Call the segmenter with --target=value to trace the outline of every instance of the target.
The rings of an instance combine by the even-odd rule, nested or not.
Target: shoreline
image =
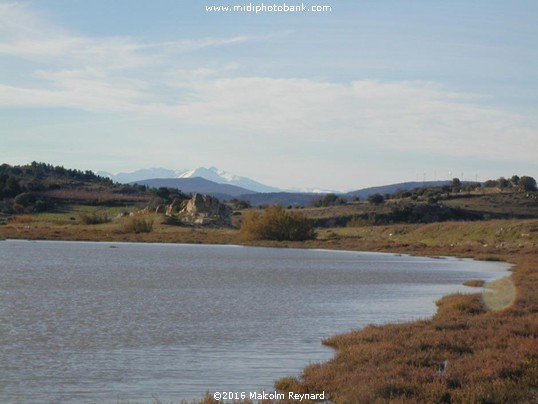
[[[402,377],[402,373],[412,372],[413,365],[399,370],[398,374],[387,378],[387,372],[379,371],[380,367],[387,369],[401,361],[401,350],[397,344],[402,340],[386,334],[398,334],[404,331],[408,338],[421,337],[427,327],[433,324],[437,331],[472,328],[466,316],[482,315],[502,318],[503,323],[497,331],[512,327],[511,320],[522,315],[519,304],[525,297],[518,293],[513,304],[498,311],[484,309],[483,295],[484,287],[474,286],[483,289],[467,294],[456,293],[443,296],[437,303],[437,311],[431,318],[401,323],[389,323],[381,325],[372,325],[328,338],[324,344],[334,349],[334,358],[326,362],[307,366],[299,377],[285,377],[276,382],[277,390],[309,392],[324,388],[335,403],[355,402],[359,403],[380,402],[454,402],[499,402],[530,403],[538,399],[538,347],[525,343],[523,356],[525,365],[510,363],[497,363],[499,370],[498,376],[465,385],[461,380],[479,378],[481,373],[480,366],[463,370],[473,370],[476,376],[466,372],[451,378],[449,370],[440,371],[440,365],[465,360],[468,367],[470,361],[464,357],[474,355],[474,349],[464,347],[469,340],[456,337],[463,346],[450,348],[455,350],[456,358],[432,360],[426,367],[426,375]],[[507,275],[499,279],[508,279],[518,287],[522,287],[523,272],[529,271],[535,280],[537,273],[538,258],[528,260],[523,256],[508,255],[502,261],[510,264]],[[371,345],[392,342],[390,347],[383,345],[381,353],[374,347],[373,352],[362,356],[378,355],[383,358],[392,351],[397,353],[396,357],[370,364],[365,358],[350,357],[354,349],[366,349]],[[518,332],[531,340],[538,338],[538,324],[536,300],[534,296],[529,320],[522,328],[531,328],[535,331]],[[436,323],[446,321],[447,313],[456,306],[462,317],[452,316],[447,320],[453,324],[440,325]],[[339,375],[337,369],[351,365],[356,366],[362,359],[367,363],[363,368],[349,369]],[[411,352],[420,354],[429,343],[423,341]],[[428,392],[422,393],[424,382],[434,386]],[[491,360],[495,354],[491,353],[484,359],[485,364]],[[419,383],[408,382],[416,377],[424,377]],[[350,380],[355,379],[357,388],[350,387]],[[518,372],[517,379],[504,375]],[[513,347],[512,355],[517,355],[519,348]],[[377,376],[366,376],[372,369]],[[532,294],[537,292],[534,286]],[[429,331],[429,337],[435,339]],[[523,376],[518,373],[529,373]],[[497,386],[503,383],[508,386]]]

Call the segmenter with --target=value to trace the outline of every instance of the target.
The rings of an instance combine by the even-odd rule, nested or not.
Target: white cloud
[[[157,121],[163,117],[187,124],[229,133],[254,134],[280,142],[293,138],[306,142],[331,140],[336,148],[364,148],[370,146],[391,150],[436,153],[445,155],[513,159],[535,162],[534,153],[538,146],[538,125],[534,119],[486,106],[484,97],[447,90],[439,84],[427,82],[386,82],[371,80],[358,80],[342,83],[301,78],[242,77],[238,66],[186,68],[184,62],[185,54],[203,48],[238,44],[253,40],[249,36],[191,39],[152,43],[129,37],[90,38],[72,33],[57,27],[21,3],[1,3],[0,8],[0,55],[30,61],[32,82],[24,86],[0,81],[0,106],[13,107],[71,108],[94,112],[118,112],[153,118]]]
[[[173,115],[192,123],[201,122],[229,128],[233,130],[273,136],[299,137],[305,140],[333,139],[335,144],[357,147],[372,145],[403,151],[433,152],[442,154],[511,159],[514,154],[529,161],[534,161],[534,151],[538,145],[538,128],[524,125],[524,117],[515,114],[474,103],[469,95],[450,92],[435,84],[422,82],[399,82],[387,83],[365,80],[342,84],[302,79],[279,79],[258,77],[238,78],[206,78],[183,85],[184,90],[196,95],[195,101],[185,105],[170,105],[148,106],[148,110]]]

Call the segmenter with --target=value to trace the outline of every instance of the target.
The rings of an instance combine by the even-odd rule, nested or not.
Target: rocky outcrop
[[[231,224],[229,208],[225,205],[220,203],[218,199],[208,195],[196,194],[191,199],[179,201],[174,200],[171,204],[167,206],[166,215],[172,217],[176,217],[182,222],[186,224],[197,225],[202,225],[227,226]]]
[[[172,216],[176,215],[183,209],[186,202],[187,201],[183,200],[174,199],[173,202],[165,207],[165,212],[166,216]]]

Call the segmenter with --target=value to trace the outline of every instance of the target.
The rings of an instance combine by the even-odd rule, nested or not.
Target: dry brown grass
[[[89,241],[144,242],[210,244],[236,244],[238,240],[238,231],[230,228],[197,228],[165,225],[165,217],[161,215],[147,214],[135,218],[142,218],[148,222],[153,222],[152,231],[148,233],[140,232],[139,233],[127,231],[132,217],[116,217],[109,222],[96,225],[86,225],[80,221],[71,219],[80,218],[80,214],[70,211],[63,214],[47,214],[31,215],[33,221],[21,223],[16,220],[21,216],[16,216],[5,225],[0,225],[0,239],[56,240]],[[111,218],[115,209],[107,209]],[[94,209],[83,213],[90,214],[99,210]]]
[[[82,223],[86,225],[94,225],[107,223],[113,221],[110,217],[107,212],[101,211],[93,211],[95,212],[88,213],[84,213],[79,216]]]
[[[483,280],[471,280],[463,282],[463,285],[471,287],[483,287],[485,283]]]
[[[18,223],[30,223],[34,220],[33,219],[31,215],[20,215],[16,216],[13,216],[9,218],[9,223],[15,224]]]
[[[153,231],[154,220],[141,217],[132,217],[124,224],[123,228],[124,232],[129,233],[149,233]]]
[[[247,212],[241,224],[241,235],[243,240],[248,241],[256,240],[295,241],[309,240],[316,238],[316,234],[310,222],[299,212],[293,212],[285,210],[279,205],[275,205],[266,209],[260,213],[253,211]]]

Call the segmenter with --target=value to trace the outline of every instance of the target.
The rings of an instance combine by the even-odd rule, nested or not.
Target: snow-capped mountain
[[[203,178],[219,184],[223,184],[234,185],[255,192],[269,193],[270,192],[281,192],[278,188],[267,186],[251,179],[233,174],[214,167],[207,168],[201,167],[193,170],[173,170],[161,168],[157,168],[143,169],[132,172],[123,172],[115,174],[103,171],[97,171],[98,175],[110,178],[115,182],[124,183],[130,183],[152,179],[185,178]]]
[[[272,192],[280,192],[280,189],[273,187],[267,186],[251,179],[233,174],[219,169],[215,167],[205,168],[204,166],[193,170],[188,170],[179,174],[176,178],[189,178],[200,177],[221,184],[228,184],[238,186],[252,191],[265,193]]]
[[[322,194],[330,194],[328,193],[341,194],[345,192],[346,191],[330,189],[312,188],[289,188],[291,189],[287,189],[283,190],[286,192],[295,193],[301,193]]]

